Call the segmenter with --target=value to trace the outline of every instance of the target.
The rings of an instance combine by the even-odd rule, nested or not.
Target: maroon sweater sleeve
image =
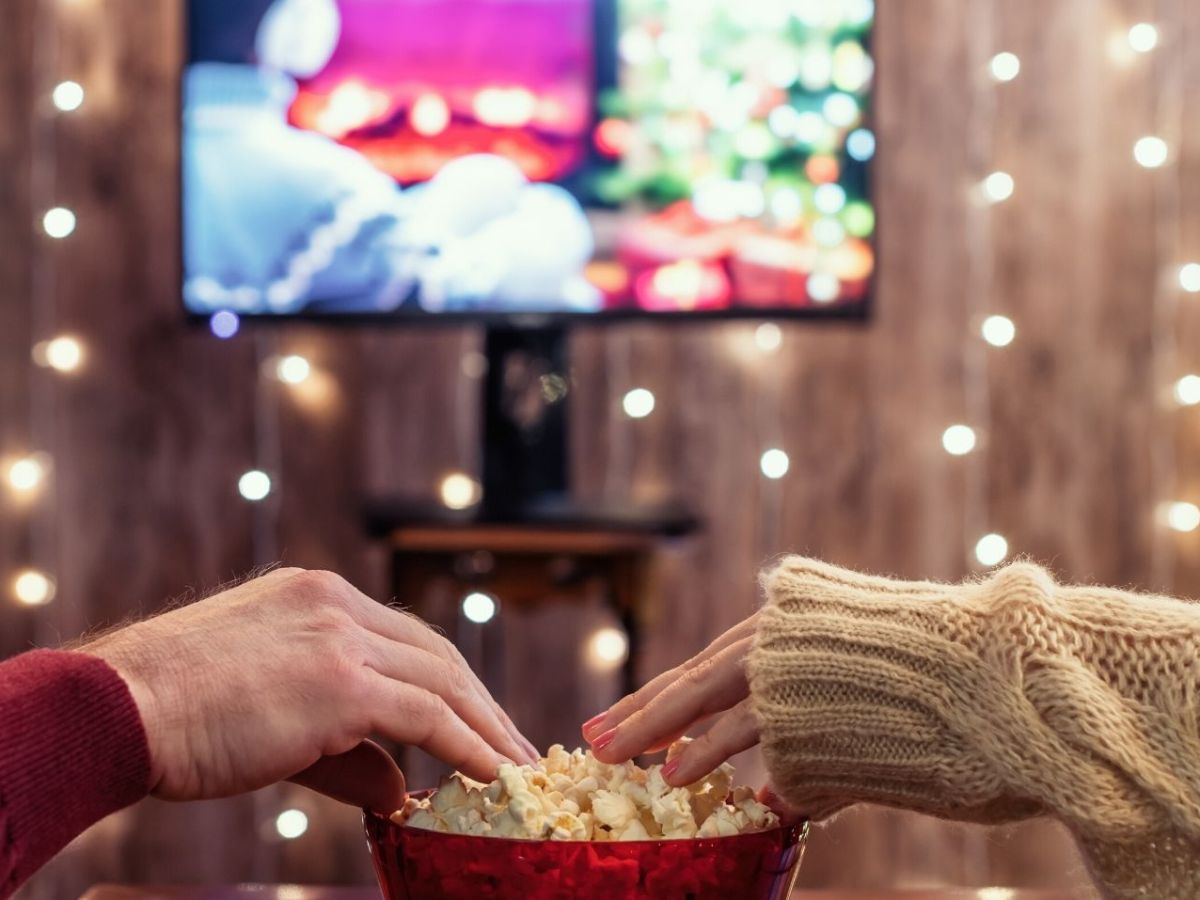
[[[124,680],[102,660],[80,653],[39,649],[0,663],[0,900],[9,897],[19,885],[78,834],[107,815],[137,801],[147,793],[150,769],[146,737],[137,708]]]

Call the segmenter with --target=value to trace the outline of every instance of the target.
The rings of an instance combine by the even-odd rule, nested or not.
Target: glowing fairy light
[[[995,55],[990,62],[989,69],[992,77],[995,81],[1003,83],[1010,82],[1017,78],[1021,69],[1021,63],[1019,58],[1016,54],[1009,52],[1002,52]]]
[[[790,460],[786,452],[777,448],[765,450],[760,459],[760,470],[767,479],[777,480],[783,478],[788,472],[790,465]]]
[[[1200,525],[1200,507],[1193,503],[1179,501],[1167,504],[1165,511],[1165,518],[1168,525],[1171,529],[1182,533],[1188,533],[1196,530]]]
[[[84,101],[84,91],[81,85],[74,81],[69,80],[59,83],[52,92],[52,102],[57,109],[62,112],[70,112],[78,109]]]
[[[1157,47],[1159,42],[1159,32],[1154,24],[1143,22],[1134,25],[1130,28],[1127,37],[1130,48],[1139,53],[1149,53]]]
[[[461,510],[466,509],[478,503],[481,497],[482,490],[479,484],[467,474],[460,472],[453,472],[446,475],[442,480],[439,486],[439,494],[443,504],[448,508],[454,510]]]
[[[6,480],[11,490],[18,493],[31,493],[41,486],[46,476],[47,467],[42,454],[33,454],[13,461],[8,467],[6,474]]]
[[[979,563],[985,566],[993,566],[999,564],[1007,557],[1009,551],[1007,539],[1000,535],[993,532],[980,538],[975,547],[975,556]]]
[[[308,817],[303,811],[296,809],[283,810],[276,818],[275,823],[276,830],[281,839],[292,840],[300,837],[307,832],[309,822]]]
[[[623,631],[614,627],[608,626],[596,630],[587,641],[585,656],[590,667],[594,670],[603,672],[612,670],[624,663],[628,655],[628,639]]]
[[[1156,136],[1146,136],[1139,139],[1134,146],[1133,153],[1135,161],[1144,168],[1151,169],[1159,168],[1167,162],[1169,155],[1169,146],[1165,140]]]
[[[1178,278],[1181,289],[1189,293],[1200,293],[1200,263],[1188,263],[1180,268]]]
[[[1177,380],[1173,389],[1173,395],[1176,402],[1182,406],[1191,406],[1200,405],[1200,375],[1188,374]]]
[[[238,482],[238,491],[243,498],[251,502],[259,502],[266,498],[270,493],[272,485],[270,477],[263,471],[255,469],[248,471],[241,475]]]
[[[39,570],[27,569],[17,574],[12,583],[12,593],[19,604],[27,606],[40,606],[49,603],[54,597],[56,590],[54,579]]]
[[[311,365],[305,357],[293,354],[282,357],[276,364],[276,375],[279,380],[290,385],[299,385],[308,379],[311,374]]]
[[[77,338],[67,335],[61,335],[47,341],[40,342],[34,346],[32,355],[35,363],[40,366],[53,369],[63,373],[72,373],[79,369],[82,363],[84,354],[82,344]]]
[[[622,404],[625,414],[631,418],[640,419],[649,416],[655,408],[655,396],[650,390],[643,388],[636,388],[629,391],[624,395]]]
[[[975,430],[969,426],[961,424],[954,424],[945,429],[942,436],[942,443],[946,452],[955,456],[962,456],[970,453],[976,447],[977,439]]]
[[[485,624],[494,618],[497,608],[496,599],[485,593],[476,591],[466,595],[461,602],[461,608],[464,616],[470,621],[476,624]]]
[[[229,310],[219,310],[210,317],[209,326],[213,335],[220,339],[225,340],[231,338],[236,335],[240,327],[240,319],[237,314]]]
[[[759,325],[755,330],[754,341],[757,348],[764,354],[770,354],[776,352],[781,346],[783,337],[781,328],[775,323],[768,322]]]
[[[1015,338],[1016,332],[1015,324],[1008,317],[1001,315],[991,315],[984,320],[981,326],[981,334],[984,340],[992,346],[999,348],[1005,347],[1012,343]]]
[[[853,159],[860,162],[867,162],[874,156],[876,149],[876,139],[873,132],[864,128],[854,130],[848,135],[846,141],[846,152]]]
[[[1012,197],[1015,190],[1015,181],[1009,173],[1002,171],[996,171],[986,177],[982,185],[984,194],[988,201],[992,203],[1001,203]]]
[[[50,238],[63,239],[70,235],[76,228],[76,216],[70,209],[63,207],[55,207],[46,211],[43,217],[43,229]]]

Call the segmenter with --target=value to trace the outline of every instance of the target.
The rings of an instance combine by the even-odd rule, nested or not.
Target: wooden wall
[[[1200,15],[1184,0],[894,0],[879,3],[878,189],[882,262],[876,318],[866,327],[785,325],[783,350],[765,358],[751,349],[751,325],[626,326],[580,331],[575,341],[574,469],[583,495],[613,499],[681,496],[703,513],[708,530],[667,553],[643,675],[684,658],[756,606],[755,570],[779,551],[796,550],[879,572],[952,579],[971,573],[970,546],[984,529],[1005,533],[1015,551],[1045,561],[1064,577],[1190,593],[1200,588],[1200,540],[1163,532],[1154,516],[1159,500],[1200,495],[1197,419],[1164,404],[1171,380],[1191,365],[1200,316],[1157,288],[1177,261],[1200,253],[1200,122],[1182,115],[1200,85]],[[31,558],[58,573],[59,599],[42,610],[0,603],[0,655],[74,636],[91,626],[150,610],[186,589],[210,586],[268,559],[337,570],[377,596],[386,591],[384,554],[364,537],[357,512],[361,498],[381,491],[430,493],[442,471],[473,466],[474,385],[459,367],[479,338],[468,331],[338,331],[296,326],[218,341],[181,323],[178,292],[177,99],[180,0],[6,0],[0,31],[0,455],[43,448],[55,457],[51,491],[30,507],[0,496],[0,577]],[[71,897],[93,880],[369,880],[355,813],[282,787],[248,798],[178,807],[150,801],[95,828],[28,887],[26,898]],[[880,810],[857,810],[817,834],[804,870],[807,884],[1074,884],[1084,877],[1063,833],[1046,822],[986,833]],[[317,395],[279,395],[257,376],[262,359],[280,349],[308,354],[324,379]],[[80,334],[89,352],[82,372],[65,378],[29,366],[30,344],[60,330]],[[1162,23],[1165,46],[1148,58],[1113,61],[1109,39],[1142,18]],[[988,220],[971,204],[971,184],[994,165],[1014,174],[1018,193]],[[275,499],[256,508],[239,500],[234,483],[264,452],[278,478]],[[941,430],[986,408],[981,451],[958,460],[941,451]],[[1130,154],[1135,138],[1159,130],[1176,140],[1173,165],[1157,173],[1136,168]],[[1010,314],[1020,331],[1011,348],[981,352],[974,336],[980,311]],[[80,227],[68,241],[47,241],[35,228],[47,195],[77,210]],[[313,830],[289,846],[270,841],[269,821],[288,802],[309,809]],[[63,76],[87,85],[85,108],[58,120],[45,114],[47,91]],[[998,49],[1020,53],[1022,77],[994,91],[977,74]],[[659,409],[643,422],[622,418],[618,398],[635,383],[655,390]],[[781,483],[757,475],[758,454],[770,443],[788,449],[793,468]],[[525,693],[523,723],[541,739],[576,740],[561,724],[536,719],[536,694]],[[515,622],[512,640],[546,652],[542,631]],[[972,372],[991,400],[981,408],[963,387]],[[995,141],[987,139],[986,103],[995,102]]]

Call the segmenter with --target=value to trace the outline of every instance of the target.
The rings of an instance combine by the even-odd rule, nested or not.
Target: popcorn
[[[732,786],[733,767],[726,764],[689,786],[674,788],[666,783],[659,764],[643,769],[631,762],[615,765],[605,765],[583,750],[566,751],[562,745],[553,745],[537,767],[503,764],[493,782],[485,785],[457,773],[442,780],[436,792],[420,801],[411,798],[390,818],[398,824],[440,832],[535,840],[580,841],[625,841],[719,837],[770,828],[780,823],[776,814],[755,799],[752,789]],[[679,741],[668,751],[668,760],[677,755],[683,745]]]

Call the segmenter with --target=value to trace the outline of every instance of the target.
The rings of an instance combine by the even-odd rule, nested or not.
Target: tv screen
[[[550,315],[858,315],[867,305],[875,259],[875,217],[869,187],[875,140],[871,125],[873,2],[867,0],[189,0],[183,112],[184,299],[191,314],[420,317]]]

